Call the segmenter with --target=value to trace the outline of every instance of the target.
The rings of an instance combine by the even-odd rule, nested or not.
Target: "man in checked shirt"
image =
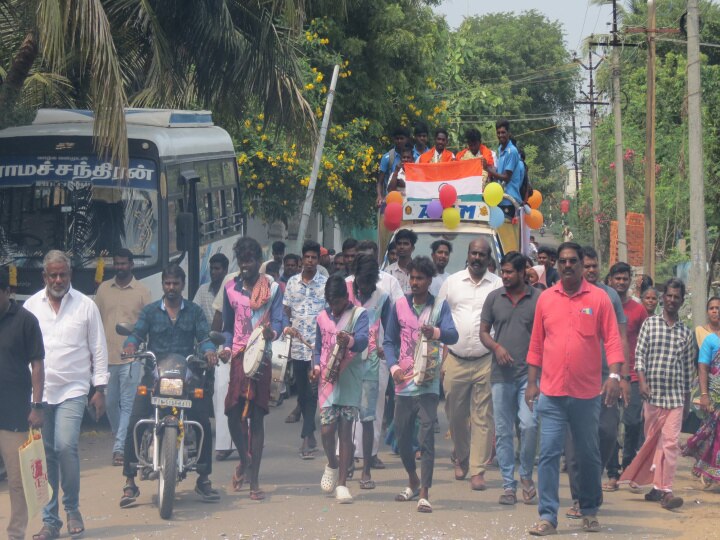
[[[646,440],[633,461],[626,469],[621,477],[620,481],[633,481],[640,485],[653,484],[653,488],[645,496],[646,501],[660,502],[663,508],[671,510],[682,506],[683,499],[672,494],[672,486],[680,453],[679,438],[682,422],[689,412],[690,385],[693,377],[693,360],[696,354],[695,341],[691,332],[679,319],[678,312],[684,301],[685,285],[680,279],[672,278],[666,282],[663,298],[663,313],[648,318],[641,328],[636,348],[635,367],[639,380],[640,395],[646,400],[644,407],[645,429]]]

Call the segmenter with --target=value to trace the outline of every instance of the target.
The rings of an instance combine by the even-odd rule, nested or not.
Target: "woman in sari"
[[[699,409],[707,414],[701,426],[695,434],[689,438],[683,450],[683,455],[694,457],[696,462],[693,468],[693,473],[701,478],[706,487],[714,482],[720,482],[720,297],[712,297],[707,303],[708,324],[696,328],[696,338],[700,347],[698,361]]]

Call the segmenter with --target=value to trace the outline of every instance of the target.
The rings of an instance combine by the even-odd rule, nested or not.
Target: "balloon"
[[[543,199],[541,192],[533,188],[533,194],[528,198],[527,203],[532,209],[538,209],[542,203]]]
[[[560,207],[561,209],[561,213],[566,214],[569,212],[570,206],[570,201],[568,200],[562,200],[561,203]]]
[[[433,199],[428,205],[426,211],[427,214],[430,219],[441,219],[443,212],[443,207],[439,199]]]
[[[489,213],[489,224],[491,228],[496,229],[503,225],[505,220],[505,216],[503,211],[497,207],[491,207]]]
[[[454,186],[448,184],[444,184],[440,187],[439,194],[439,199],[442,207],[446,209],[454,205],[457,199],[457,192]]]
[[[485,188],[483,193],[483,197],[485,202],[488,206],[493,207],[497,206],[502,200],[503,195],[504,191],[502,187],[498,182],[492,182],[487,184]]]
[[[402,204],[403,202],[403,198],[402,194],[398,191],[392,191],[387,194],[386,198],[386,202],[388,205],[392,203],[397,203]]]
[[[395,202],[388,204],[385,209],[384,218],[384,223],[386,227],[389,231],[393,231],[399,228],[402,220],[402,204]]]
[[[443,224],[449,229],[453,229],[457,228],[460,222],[460,215],[459,210],[453,207],[449,207],[444,210],[442,214]]]
[[[524,219],[525,223],[532,229],[536,230],[540,228],[543,224],[544,219],[542,213],[535,209],[532,209],[529,214],[526,215]]]

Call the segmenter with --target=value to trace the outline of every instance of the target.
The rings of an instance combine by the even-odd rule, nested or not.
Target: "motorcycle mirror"
[[[215,346],[219,346],[224,344],[225,342],[225,336],[220,332],[215,331],[211,331],[209,334],[209,338],[210,340]]]
[[[128,337],[132,335],[133,333],[134,326],[128,323],[122,322],[115,325],[115,329],[116,333],[120,335]]]

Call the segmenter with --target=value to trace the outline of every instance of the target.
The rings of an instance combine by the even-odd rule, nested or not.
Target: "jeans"
[[[640,395],[638,382],[631,382],[631,394],[628,406],[624,410],[622,421],[625,427],[625,436],[623,446],[623,450],[622,469],[627,468],[634,459],[644,440],[643,431],[643,418],[642,413],[643,405],[643,401]]]
[[[113,447],[113,454],[117,453],[122,454],[124,449],[124,443],[135,394],[143,369],[139,361],[109,366],[110,377],[106,393],[106,409],[111,428],[115,436]]]
[[[531,479],[536,449],[537,435],[537,417],[535,411],[530,411],[524,399],[527,382],[527,375],[513,382],[492,383],[492,396],[495,426],[496,448],[496,453],[503,481],[503,488],[515,491],[518,485],[514,478],[515,460],[514,445],[515,423],[519,418],[520,430],[520,462],[519,475],[521,479]]]
[[[579,467],[578,475],[579,487],[579,505],[582,515],[595,515],[602,501],[601,478],[602,469],[599,448],[599,432],[600,396],[589,399],[581,399],[564,396],[556,397],[541,394],[536,405],[540,426],[540,449],[538,469],[539,514],[541,519],[546,520],[556,526],[559,507],[559,467],[568,425],[574,439],[576,456]]]
[[[429,393],[413,396],[395,395],[395,406],[394,423],[401,459],[406,471],[411,473],[416,471],[415,452],[413,446],[414,431],[416,418],[420,420],[420,428],[418,437],[421,454],[421,470],[420,479],[422,488],[430,488],[432,484],[435,448],[434,443],[434,425],[437,418],[437,409],[439,401],[439,394]]]
[[[52,489],[52,497],[43,509],[42,516],[44,524],[53,527],[61,528],[63,524],[59,517],[59,487],[62,486],[63,495],[62,502],[66,513],[77,512],[79,507],[80,469],[78,447],[81,424],[87,404],[87,395],[82,395],[54,405],[45,405],[44,410],[44,422],[42,431],[46,456],[48,481]]]

